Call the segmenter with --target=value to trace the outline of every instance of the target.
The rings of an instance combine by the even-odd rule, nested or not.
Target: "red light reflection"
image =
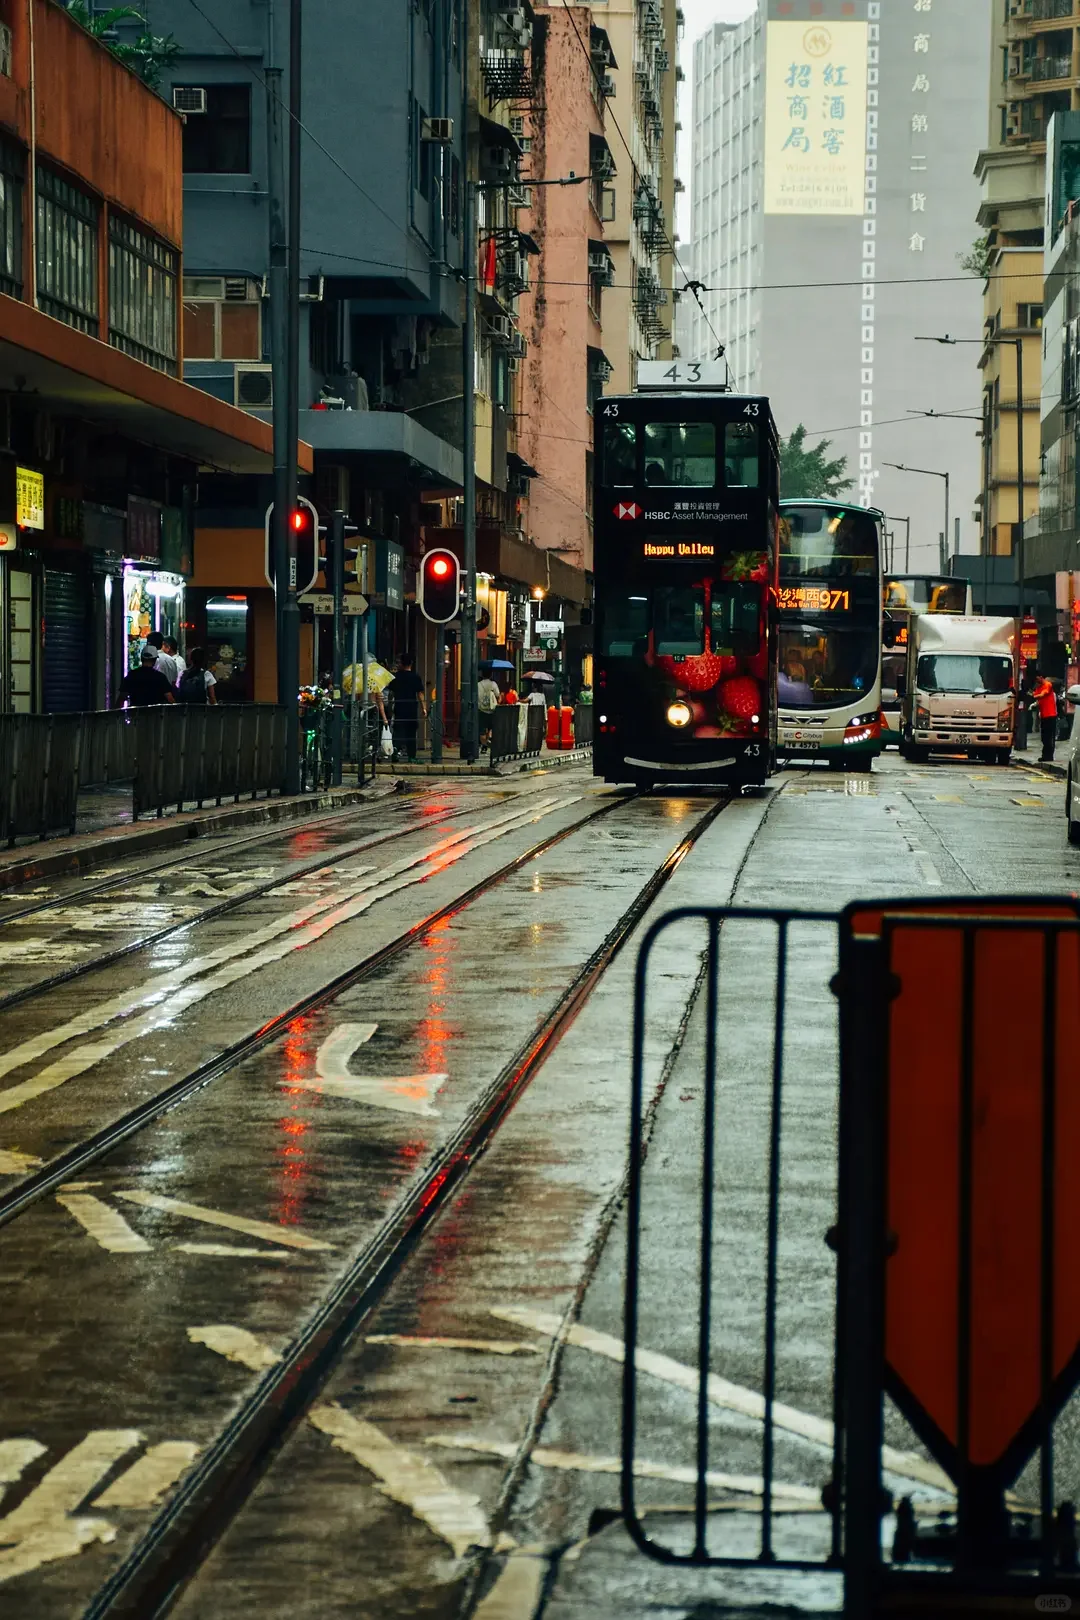
[[[298,1226],[309,1195],[313,1166],[306,1138],[313,1125],[313,1114],[322,1105],[319,1093],[306,1089],[304,1083],[311,1074],[315,1056],[311,1019],[302,1017],[292,1021],[281,1047],[284,1070],[280,1089],[287,1102],[285,1111],[276,1122],[280,1138],[274,1148],[278,1182],[277,1220],[281,1225]]]

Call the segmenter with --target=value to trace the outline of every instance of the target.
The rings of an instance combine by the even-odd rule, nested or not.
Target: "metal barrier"
[[[492,765],[504,760],[538,757],[543,747],[547,724],[546,708],[538,704],[524,704],[514,705],[500,704],[491,714],[492,723],[490,761]]]
[[[136,728],[132,721],[136,710],[121,709],[83,713],[78,716],[80,727],[79,787],[95,787],[133,780],[135,772],[135,750]]]
[[[135,734],[135,768],[133,786],[133,817],[151,810],[161,815],[167,807],[192,803],[200,807],[211,799],[219,805],[228,798],[252,797],[280,789],[285,775],[285,709],[262,704],[235,706],[169,705],[129,711]]]
[[[574,710],[574,738],[576,747],[581,747],[591,745],[594,739],[594,714],[593,705],[577,703]]]
[[[0,836],[11,845],[20,834],[41,837],[60,831],[75,831],[79,777],[81,716],[75,715],[34,715],[8,714],[0,716]]]
[[[1080,1139],[1080,1093],[1073,1070],[1080,1043],[1080,909],[1071,900],[967,897],[958,901],[865,903],[840,913],[688,907],[657,921],[643,939],[635,982],[623,1391],[622,1508],[629,1533],[644,1552],[663,1563],[843,1573],[845,1615],[865,1620],[887,1604],[1015,1596],[1080,1599],[1074,1509],[1054,1499],[1055,1449],[1068,1448],[1063,1471],[1070,1484],[1080,1473],[1076,1402],[1065,1411],[1080,1379],[1080,1270],[1075,1263],[1071,1187]],[[687,956],[687,929],[701,958],[700,1074],[684,1046],[677,1087],[680,1126],[652,1171],[645,1151],[653,1110],[644,1090],[659,1068],[647,1001],[651,960]],[[657,1424],[666,1461],[687,1466],[693,1497],[662,1539],[650,1533],[640,1493],[639,1431]],[[695,1415],[685,1434],[673,1429],[670,1398],[654,1395],[660,1360],[680,1369]],[[699,1207],[697,1243],[688,1252],[672,1242],[672,1185]],[[760,1511],[732,1530],[732,1517],[712,1513],[715,1491],[760,1491]],[[1026,1468],[1037,1503],[1025,1509],[1008,1491]],[[665,1354],[649,1358],[651,1327]],[[676,1224],[686,1230],[685,1205],[675,1205]],[[798,1485],[778,1483],[797,1467]]]

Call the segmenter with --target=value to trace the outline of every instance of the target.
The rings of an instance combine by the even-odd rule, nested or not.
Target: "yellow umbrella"
[[[375,660],[370,660],[368,664],[368,692],[382,692],[393,678],[393,674]],[[354,671],[358,693],[362,686],[362,665],[349,665],[342,673],[342,690],[347,695],[352,695]]]

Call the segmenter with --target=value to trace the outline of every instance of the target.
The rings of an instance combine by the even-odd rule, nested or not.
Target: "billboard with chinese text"
[[[823,22],[779,20],[767,24],[764,191],[764,212],[776,215],[862,215],[864,211],[867,84],[867,24],[859,21]]]

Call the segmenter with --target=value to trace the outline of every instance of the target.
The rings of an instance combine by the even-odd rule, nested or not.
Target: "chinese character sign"
[[[765,211],[770,214],[862,215],[864,208],[867,24],[853,21],[820,23],[783,20],[767,24],[765,163]]]

